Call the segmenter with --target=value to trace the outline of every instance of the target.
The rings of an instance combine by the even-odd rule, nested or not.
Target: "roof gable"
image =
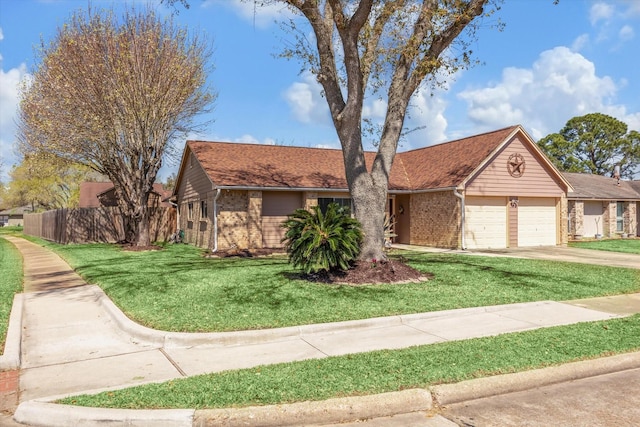
[[[411,190],[417,190],[458,187],[477,170],[490,155],[502,145],[505,141],[518,127],[514,126],[507,128],[453,141],[401,153],[397,155],[401,161],[411,182],[410,186]]]

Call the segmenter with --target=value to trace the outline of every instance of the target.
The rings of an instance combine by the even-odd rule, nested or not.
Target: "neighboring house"
[[[400,243],[450,248],[496,248],[567,244],[567,194],[571,185],[543,154],[520,125],[483,134],[397,154],[390,174],[388,212],[395,216],[395,242]],[[184,231],[186,242],[210,249],[280,247],[284,231],[279,225],[295,209],[327,204],[333,201],[350,204],[341,150],[200,141],[188,141],[184,150],[173,196],[178,205],[178,227]],[[369,151],[366,155],[368,167],[372,164],[375,154]]]
[[[23,206],[19,207],[0,211],[0,224],[7,226],[24,226],[24,215],[32,212],[31,206]]]
[[[577,238],[584,237],[611,237],[627,235],[635,236],[640,235],[638,229],[640,198],[640,181],[626,181],[598,175],[578,173],[562,173],[570,183],[574,190],[568,193],[568,204],[569,234]]]
[[[114,185],[110,182],[82,182],[80,185],[79,208],[98,207],[117,207],[117,199]],[[165,200],[171,196],[171,191],[164,189],[161,183],[157,183],[153,185],[153,190],[149,198],[149,206],[156,207],[169,207],[172,205]]]

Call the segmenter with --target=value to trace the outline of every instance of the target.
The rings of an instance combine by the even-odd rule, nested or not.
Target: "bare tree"
[[[480,18],[490,16],[496,9],[485,10],[485,6],[491,5],[497,7],[500,0],[362,0],[358,1],[330,0],[248,0],[260,5],[278,2],[286,4],[296,15],[304,17],[316,38],[310,40],[305,27],[294,19],[290,21],[289,30],[296,35],[296,43],[283,51],[283,56],[300,59],[305,67],[314,73],[323,90],[342,148],[347,181],[353,201],[356,218],[362,223],[365,237],[360,257],[364,259],[387,259],[383,250],[384,238],[383,228],[389,176],[403,128],[408,106],[413,95],[422,84],[437,86],[450,74],[474,64],[470,43],[474,41]],[[386,99],[387,110],[377,143],[377,154],[372,165],[366,165],[363,144],[363,103],[373,92]]]
[[[86,165],[109,178],[114,184],[120,207],[127,224],[127,239],[139,246],[150,245],[148,198],[164,157],[171,151],[172,143],[198,127],[194,117],[210,108],[216,96],[207,86],[206,79],[211,51],[206,41],[176,26],[171,18],[161,19],[150,9],[139,11],[128,7],[119,20],[113,10],[78,11],[62,26],[49,44],[43,42],[39,54],[39,61],[30,84],[24,87],[20,106],[19,145],[23,153],[43,152]]]

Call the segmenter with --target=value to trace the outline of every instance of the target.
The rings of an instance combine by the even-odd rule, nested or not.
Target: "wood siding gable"
[[[178,201],[197,200],[206,196],[208,192],[212,191],[213,183],[204,169],[192,151],[187,146],[185,150],[179,171],[178,177],[179,181],[177,183],[175,193],[177,196]]]
[[[503,196],[514,195],[536,197],[562,197],[570,186],[567,182],[534,145],[522,132],[517,132],[496,150],[479,169],[473,172],[465,183],[465,194],[480,196]],[[515,177],[510,174],[508,164],[511,157],[519,154],[524,161],[524,171],[520,177]]]

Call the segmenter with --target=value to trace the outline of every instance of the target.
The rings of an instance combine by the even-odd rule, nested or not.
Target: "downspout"
[[[457,188],[453,190],[454,197],[455,196],[460,199],[461,203],[461,244],[462,250],[466,250],[465,229],[465,199],[463,194],[459,193]]]
[[[212,250],[213,253],[217,252],[218,248],[218,236],[217,215],[217,201],[221,191],[220,189],[217,189],[213,201],[213,209],[214,219],[213,223],[214,237],[214,246]]]

